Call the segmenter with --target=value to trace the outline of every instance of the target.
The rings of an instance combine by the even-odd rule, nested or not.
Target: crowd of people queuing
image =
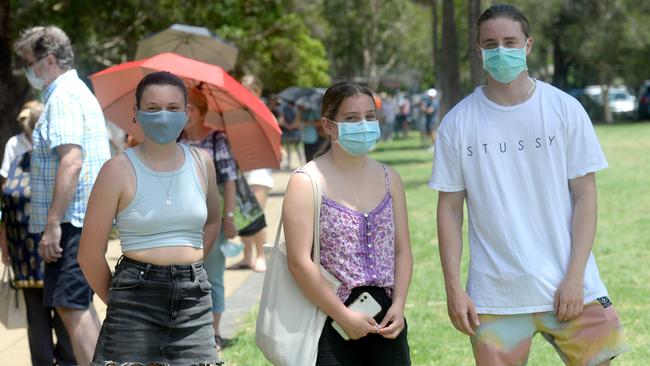
[[[318,337],[317,365],[407,365],[411,364],[405,309],[413,265],[404,185],[397,171],[367,156],[379,141],[407,136],[413,126],[420,131],[423,144],[436,146],[430,186],[438,191],[438,233],[449,315],[454,327],[469,336],[477,365],[525,365],[533,335],[541,332],[568,365],[605,365],[626,350],[622,328],[591,253],[596,228],[595,172],[608,166],[588,117],[578,102],[550,85],[529,76],[525,61],[533,46],[526,17],[512,5],[492,5],[479,17],[477,44],[488,80],[447,114],[439,127],[439,93],[434,88],[413,96],[403,92],[377,95],[361,84],[343,81],[328,87],[317,107],[271,97],[268,104],[280,124],[288,167],[295,152],[300,166],[290,177],[282,207],[288,267],[305,296],[328,316]],[[27,306],[29,343],[33,365],[218,365],[222,342],[219,327],[224,307],[225,258],[220,246],[239,234],[233,220],[235,184],[239,172],[226,133],[205,128],[206,98],[199,87],[188,88],[183,80],[170,72],[154,72],[142,78],[136,88],[133,121],[144,131],[144,140],[111,157],[107,130],[100,104],[75,72],[73,48],[66,34],[54,25],[23,30],[15,47],[31,87],[42,91],[42,102],[27,101],[17,119],[23,132],[8,140],[1,169],[3,223],[0,236],[3,263],[12,265],[15,285],[22,287]],[[266,229],[244,238],[244,259],[231,267],[266,271],[263,245],[267,241]],[[466,290],[459,283],[464,202],[469,210],[470,269]],[[269,168],[244,172],[262,208],[274,183]],[[320,264],[312,262],[313,204],[311,178],[323,189],[319,212]],[[113,272],[104,256],[114,226],[119,234],[122,254]],[[366,293],[378,303],[379,311],[369,315],[347,307]],[[263,94],[259,79],[247,75],[241,83],[259,97]],[[337,292],[329,292],[320,265],[341,282]],[[94,293],[107,305],[106,318],[101,322],[92,303]],[[336,323],[351,340],[347,340],[331,324]]]
[[[377,107],[377,118],[380,124],[381,132],[380,141],[391,141],[395,138],[406,138],[410,131],[417,131],[420,136],[421,146],[434,147],[437,127],[440,122],[439,118],[440,94],[434,87],[422,92],[408,92],[398,89],[391,92],[372,93]],[[310,100],[284,100],[276,95],[270,95],[269,100],[269,107],[278,120],[283,132],[282,138],[283,150],[283,167],[290,169],[294,166],[291,159],[297,159],[298,166],[311,161],[326,141],[326,134],[320,122],[320,105],[314,105]]]

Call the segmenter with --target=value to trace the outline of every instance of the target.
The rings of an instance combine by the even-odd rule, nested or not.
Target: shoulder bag
[[[273,245],[265,244],[265,252],[267,256],[267,270],[265,275],[259,311],[256,326],[256,344],[268,361],[277,366],[304,366],[315,365],[318,349],[318,344],[327,315],[308,299],[304,295],[288,268],[285,242],[280,242],[282,220],[280,220],[275,240]],[[319,225],[321,201],[321,191],[317,179],[303,170],[311,179],[314,202],[314,227],[312,259],[319,268],[329,283],[332,291],[336,292],[341,283],[321,266],[320,261]]]
[[[3,272],[2,280],[0,284],[0,322],[8,329],[27,328],[27,322],[26,305],[22,294],[19,289],[15,288],[12,282],[11,270],[9,265],[6,265]]]

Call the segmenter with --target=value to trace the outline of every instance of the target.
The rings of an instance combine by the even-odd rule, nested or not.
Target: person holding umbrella
[[[203,263],[219,233],[220,223],[219,202],[214,168],[207,154],[175,142],[187,121],[191,108],[187,101],[187,91],[183,80],[168,72],[155,72],[144,77],[137,85],[134,123],[140,124],[144,133],[144,142],[107,161],[102,168],[90,196],[77,260],[95,293],[108,305],[107,314],[100,333],[92,363],[98,365],[114,362],[119,364],[136,362],[146,364],[157,363],[179,365],[201,364],[210,365],[219,364],[212,325],[211,287]],[[108,240],[114,220],[119,231],[123,254],[112,277],[105,255]]]
[[[264,272],[266,269],[266,264],[263,247],[267,239],[266,227],[251,236],[240,236],[244,245],[244,258],[239,262],[227,268],[229,269],[251,269],[257,272]],[[274,184],[270,169],[265,168],[255,169],[244,172],[246,180],[248,183],[262,209],[265,208],[269,193]],[[253,93],[256,97],[261,98],[263,86],[262,83],[256,76],[250,74],[244,76],[241,81],[243,86]],[[253,254],[253,247],[255,247],[255,257]]]
[[[225,309],[224,275],[225,265],[225,256],[220,247],[228,240],[236,237],[238,233],[234,223],[235,198],[236,190],[235,182],[238,176],[236,163],[234,159],[225,133],[221,131],[212,131],[204,125],[205,119],[208,109],[206,96],[198,88],[194,87],[189,90],[189,103],[191,107],[188,121],[181,134],[180,142],[205,150],[211,157],[216,171],[215,182],[222,193],[223,201],[223,207],[221,225],[222,229],[215,243],[216,248],[205,257],[205,266],[209,281],[212,286],[211,295],[212,303],[213,325],[217,351],[223,347],[223,341],[220,335],[220,318]]]

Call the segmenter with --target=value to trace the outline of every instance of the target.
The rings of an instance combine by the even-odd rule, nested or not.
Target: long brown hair
[[[341,105],[346,98],[356,95],[364,94],[368,96],[375,102],[374,96],[371,90],[365,85],[347,81],[342,81],[331,86],[326,90],[322,100],[321,109],[321,116],[330,120],[335,120],[336,116]],[[314,155],[314,159],[326,153],[331,147],[331,142],[329,137],[328,139],[319,149]]]

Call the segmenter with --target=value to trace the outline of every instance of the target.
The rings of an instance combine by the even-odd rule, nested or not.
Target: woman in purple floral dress
[[[404,310],[412,269],[412,259],[404,188],[399,175],[392,169],[366,156],[380,137],[376,107],[372,93],[367,87],[346,81],[329,87],[322,100],[321,123],[329,140],[317,158],[296,171],[290,179],[284,201],[283,219],[289,265],[289,269],[307,297],[328,315],[319,343],[317,365],[410,365],[410,359]],[[342,283],[336,293],[324,290],[329,288],[327,281],[311,259],[313,224],[313,199],[310,179],[304,172],[319,180],[323,191],[320,224],[321,265]],[[363,292],[369,293],[381,306],[381,311],[373,317],[347,308]],[[345,340],[332,326],[333,321],[338,323],[350,340]]]

